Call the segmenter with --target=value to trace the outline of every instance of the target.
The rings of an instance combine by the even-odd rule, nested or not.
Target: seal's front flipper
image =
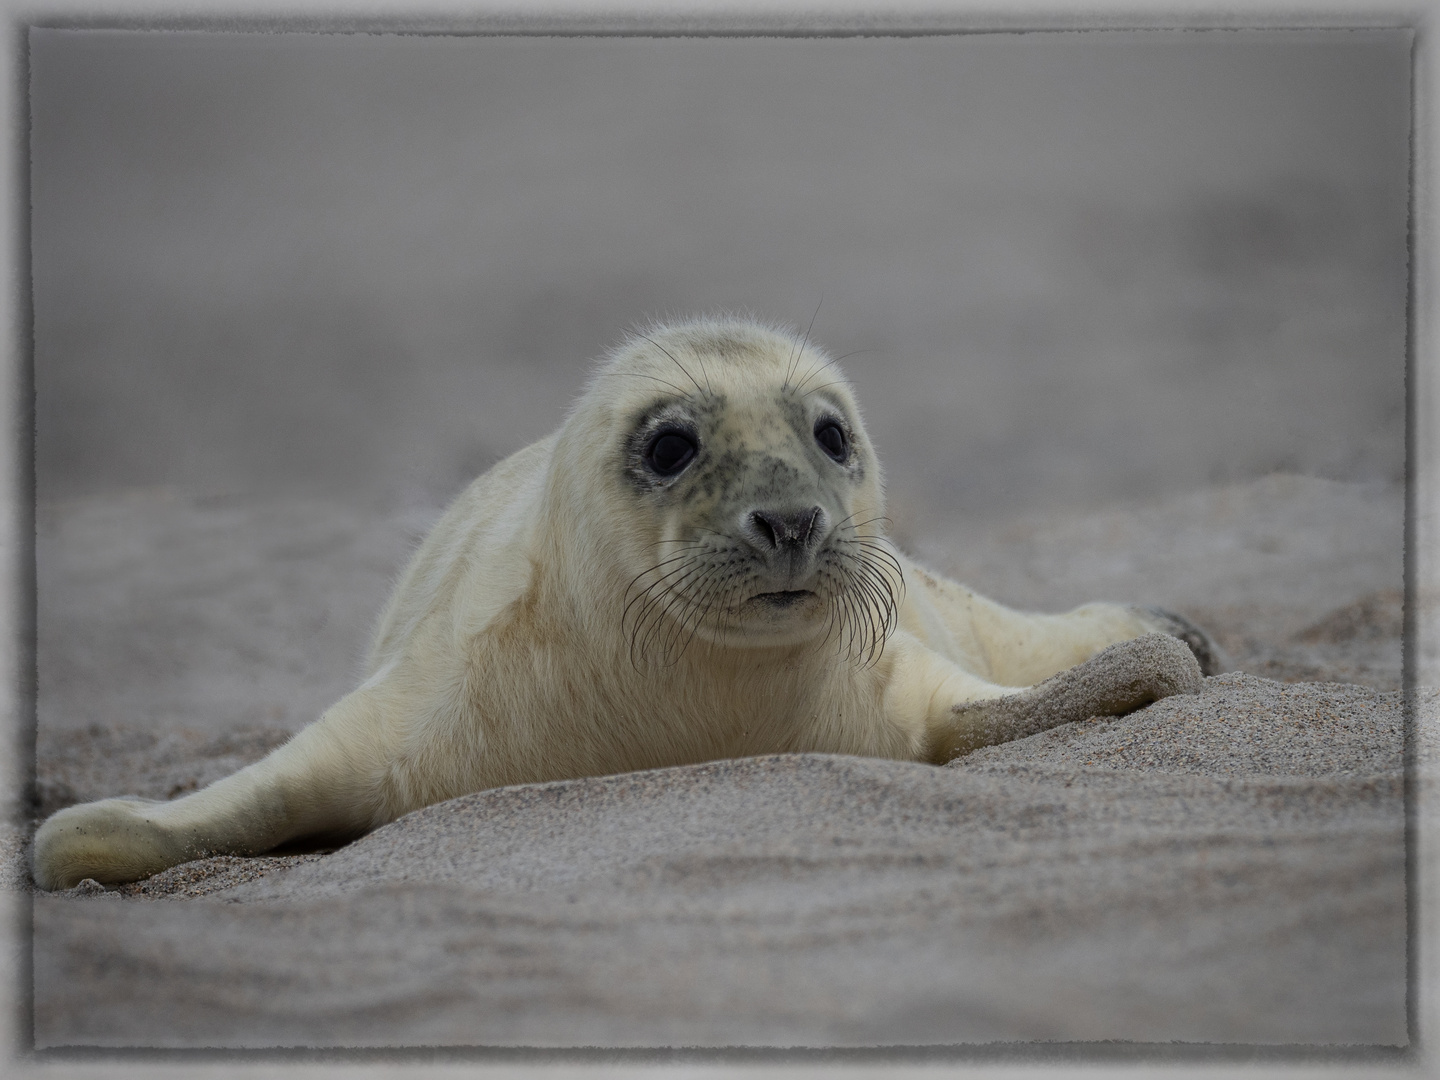
[[[277,791],[268,791],[252,766],[203,790],[170,803],[129,797],[113,798],[64,808],[45,821],[36,834],[32,852],[32,869],[37,885],[48,890],[69,888],[88,877],[102,884],[118,884],[138,880],[178,864],[215,854],[258,854],[286,837],[283,801]]]
[[[981,747],[1023,738],[1060,725],[1099,716],[1120,716],[1172,695],[1196,692],[1202,679],[1200,666],[1188,643],[1168,634],[1156,633],[1114,644],[1086,661],[1018,693],[957,704],[953,708],[949,728],[939,735],[932,760],[943,763]]]
[[[378,778],[383,775],[384,745],[376,708],[364,691],[355,692],[265,758],[197,792],[170,802],[115,798],[65,808],[49,818],[35,834],[31,863],[37,885],[46,890],[70,888],[87,877],[107,885],[141,879],[180,863],[211,855],[257,855],[296,838],[320,836],[349,839],[377,826]]]

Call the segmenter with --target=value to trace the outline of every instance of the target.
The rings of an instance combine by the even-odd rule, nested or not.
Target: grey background
[[[815,332],[855,374],[908,528],[947,539],[957,576],[1012,602],[1106,597],[1172,603],[1221,635],[1249,671],[1326,680],[1398,668],[1401,553],[1397,489],[1284,476],[1219,488],[1279,467],[1343,478],[1397,478],[1402,449],[1408,45],[1403,35],[1073,35],[865,41],[523,41],[49,34],[34,37],[34,252],[40,489],[37,780],[53,800],[189,791],[275,745],[351,685],[346,665],[413,536],[469,474],[557,424],[589,358],[645,314],[744,306],[804,325],[824,293]],[[1131,912],[1108,905],[1121,953],[1082,918],[1074,946],[1036,961],[1048,988],[1059,958],[1085,984],[1067,1021],[1083,1037],[1109,970],[1130,990],[1154,940],[1193,951],[1148,953],[1189,1001],[1214,969],[1226,1015],[1263,1025],[1284,997],[1244,973],[1293,974],[1277,944],[1331,964],[1354,999],[1399,1001],[1395,968],[1351,968],[1338,949],[1394,958],[1401,878],[1366,868],[1383,846],[1362,842],[1364,887],[1388,897],[1344,925],[1324,912],[1324,948],[1282,932],[1314,911],[1240,882],[1260,921],[1204,903],[1217,935],[1194,923],[1145,928],[1165,893],[1126,887]],[[280,988],[336,975],[315,950],[354,955],[355,927],[328,910],[293,949],[267,931],[193,935],[167,916],[149,938],[109,915],[138,907],[61,902],[39,943],[69,942],[85,971],[159,971],[180,1006],[160,1017],[143,991],[122,996],[128,1038],[194,1026],[214,981],[235,1030],[261,1031],[245,1001],[286,1009],[257,975],[268,946]],[[420,957],[427,1018],[437,984],[410,904],[379,909],[363,931],[384,944],[377,983],[400,990],[380,1020],[404,1025],[413,1003],[392,959]],[[1271,882],[1279,859],[1304,872],[1303,899],[1350,903],[1349,870],[1312,887],[1328,863],[1266,847],[1255,867]],[[40,1015],[89,1025],[96,982],[38,965],[56,987]],[[1114,833],[1102,802],[1080,802],[1062,829],[1067,867],[1087,816]],[[1173,886],[1189,856],[1119,846]],[[893,910],[849,941],[893,955]],[[583,927],[544,936],[563,955],[596,940],[588,910]],[[999,967],[951,966],[988,1004]],[[1294,738],[1261,707],[1248,748]],[[1023,905],[1055,911],[1055,876],[1044,872]],[[1196,949],[1239,960],[1230,971],[1194,964]],[[1225,778],[1221,817],[1245,811]],[[245,918],[271,924],[287,914],[261,904]],[[497,983],[451,981],[460,995]],[[1347,805],[1320,791],[1327,815]]]
[[[901,523],[922,525],[930,510],[979,516],[1115,501],[1288,469],[1348,480],[1402,475],[1410,40],[1403,33],[1102,33],[828,40],[426,38],[37,31],[31,35],[32,170],[38,489],[41,501],[158,484],[205,492],[298,491],[364,504],[437,504],[484,467],[557,426],[591,359],[645,316],[737,309],[803,327],[820,304],[814,332],[857,382]]]

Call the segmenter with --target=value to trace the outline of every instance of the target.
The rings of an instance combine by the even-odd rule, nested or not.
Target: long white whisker
[[[659,349],[676,364],[676,365],[690,380],[703,395],[706,391],[686,368],[678,360],[675,356],[652,338],[642,333],[639,335]]]

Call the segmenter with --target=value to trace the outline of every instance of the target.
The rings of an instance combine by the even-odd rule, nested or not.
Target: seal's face
[[[696,637],[715,645],[759,648],[833,639],[841,649],[876,656],[893,625],[902,575],[882,533],[879,469],[847,383],[831,363],[802,341],[745,323],[700,323],[641,336],[614,356],[601,377],[621,377],[646,386],[615,419],[613,463],[633,504],[627,519],[636,523],[634,579],[627,590],[625,619],[633,656],[674,660]]]

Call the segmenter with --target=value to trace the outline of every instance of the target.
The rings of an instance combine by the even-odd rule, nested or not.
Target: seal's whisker
[[[678,624],[667,643],[665,651],[668,656],[673,643],[683,637],[679,649],[671,663],[678,662],[693,640],[700,626],[714,605],[715,599],[728,582],[725,577],[718,577],[707,584],[701,595],[692,605],[690,610]]]
[[[659,568],[680,559],[697,557],[695,551],[682,551],[671,554],[667,554],[665,558],[643,571],[632,580],[637,581],[641,578]],[[687,545],[692,547],[699,545]]]
[[[643,338],[659,349],[676,364],[676,365],[690,380],[703,395],[706,391],[686,368],[678,360],[675,356],[652,338],[642,333],[639,336]]]
[[[845,582],[844,595],[850,632],[847,643],[847,655],[853,654],[858,643],[868,638],[871,629],[867,615],[868,609],[868,601],[863,591],[857,587],[853,572],[847,563],[845,570]]]
[[[880,631],[879,644],[883,648],[883,642],[887,640],[896,627],[898,612],[895,606],[893,591],[889,588],[888,584],[882,581],[873,581],[871,586],[875,592],[875,596],[880,623]]]
[[[627,587],[626,591],[627,595],[629,590],[644,577],[663,567],[679,561],[696,557],[693,552],[682,552],[666,559],[648,568],[633,578]]]
[[[875,582],[880,587],[884,589],[892,607],[898,607],[895,603],[897,586],[902,591],[904,587],[904,578],[903,571],[898,562],[887,557],[887,552],[874,552],[869,556],[862,555],[857,558],[857,568],[859,572]],[[876,561],[875,555],[886,557],[886,561]]]
[[[893,546],[886,538],[875,538],[859,536],[851,538],[855,547],[873,555],[874,557],[881,558],[900,572],[898,559]]]
[[[887,535],[854,531],[845,539],[856,544],[879,550],[889,550],[894,547],[893,543]]]
[[[903,591],[905,584],[905,580],[903,568],[897,557],[887,548],[862,542],[856,545],[864,550],[865,554],[860,557],[873,564],[878,560],[879,565],[883,565],[887,574],[892,572],[898,580]]]
[[[871,582],[858,573],[852,578],[858,598],[863,597],[859,608],[867,630],[865,655],[869,656],[873,652],[876,642],[884,640],[883,628],[884,624],[880,611],[880,596]]]
[[[785,378],[782,384],[782,390],[788,388],[790,381],[799,362],[803,357],[813,325],[823,302],[823,294],[822,294],[801,342],[799,350],[795,355],[793,363],[787,371]]]
[[[829,605],[829,618],[833,631],[837,638],[837,648],[844,648],[847,628],[845,608],[846,600],[846,594],[843,588],[837,588],[832,590],[828,599]],[[827,643],[830,638],[830,631],[827,630]]]
[[[863,643],[865,639],[865,629],[863,618],[862,605],[860,599],[853,590],[847,590],[846,597],[846,603],[849,628],[849,635],[847,641],[847,659],[863,654]]]
[[[887,537],[873,534],[855,534],[848,538],[855,546],[884,557],[888,562],[896,567],[897,571],[902,573],[893,545]]]
[[[627,603],[624,613],[628,614],[632,606],[657,588],[662,586],[669,578],[681,573],[697,559],[696,555],[687,553],[659,565],[663,566],[671,562],[682,562],[682,565],[669,571],[650,584]],[[625,595],[629,595],[630,590],[641,578],[659,568],[655,567],[639,575],[627,590]]]
[[[797,393],[803,390],[804,386],[817,374],[829,367],[833,367],[837,362],[839,358],[826,358],[807,372],[803,378],[791,389]],[[823,386],[839,385],[843,379],[824,384]],[[807,396],[815,390],[822,388],[822,386],[818,386],[801,396]]]
[[[675,663],[680,659],[693,641],[700,627],[708,616],[714,605],[716,598],[725,584],[721,581],[713,584],[706,594],[702,605],[697,605],[676,630],[676,640],[680,641],[679,651],[675,654]]]
[[[874,537],[867,535],[857,535],[850,538],[851,542],[858,548],[883,556],[894,565],[899,566],[893,545],[886,537]]]
[[[640,610],[633,620],[632,651],[636,658],[654,653],[661,664],[668,665],[677,662],[721,600],[731,594],[745,576],[734,573],[735,557],[718,561],[725,553],[711,548],[699,554],[691,553],[684,564],[650,585],[641,596]]]
[[[864,354],[875,351],[870,349],[859,349],[850,351],[833,358],[825,358],[807,373],[806,375],[793,389],[797,391],[801,390],[808,381],[821,371],[829,367],[833,368],[842,360],[855,355]],[[839,385],[839,383],[834,383],[826,385]]]
[[[653,648],[658,636],[662,634],[665,623],[663,617],[667,609],[673,606],[675,602],[674,597],[667,593],[661,593],[646,611],[642,622],[643,634],[637,632],[636,639],[639,656],[648,659],[654,655]]]
[[[882,527],[888,528],[893,525],[892,519],[885,515],[878,515],[865,520],[853,523],[852,528],[857,530],[878,523],[883,523]]]
[[[703,377],[705,378],[707,395],[713,396],[713,391],[704,362],[702,353],[691,344],[691,351],[700,365]]]
[[[903,575],[895,563],[893,576],[890,565],[873,561],[862,554],[841,551],[846,585],[847,617],[853,621],[850,652],[857,652],[872,664],[883,651],[884,643],[898,626],[898,606],[896,594],[896,578],[903,588]]]
[[[835,623],[835,607],[838,601],[834,586],[834,581],[826,570],[822,570],[819,574],[819,583],[825,587],[821,594],[825,601],[825,636],[819,642],[818,648],[825,649],[837,631]]]
[[[664,645],[661,649],[661,656],[667,658],[667,665],[679,661],[694,633],[690,622],[697,624],[705,618],[712,599],[724,584],[723,577],[712,576],[702,582],[697,596],[688,596],[681,592],[672,592],[671,597],[678,603],[683,603],[684,609],[679,618],[675,618],[671,610],[671,625],[665,633]],[[671,657],[671,651],[680,643],[680,650]]]
[[[838,638],[837,643],[847,659],[853,655],[859,628],[855,607],[857,602],[854,592],[846,587],[842,587],[837,593],[835,599],[835,616],[837,624]]]
[[[641,654],[645,653],[662,623],[662,616],[673,606],[676,588],[682,588],[694,576],[707,570],[703,560],[696,559],[666,577],[678,574],[675,580],[668,583],[663,580],[656,582],[641,595],[644,601],[634,619],[631,638],[633,651],[638,647]]]
[[[723,617],[723,610],[722,599],[728,590],[723,581],[708,594],[702,607],[698,609],[688,623],[686,649],[692,645],[699,632],[700,627],[706,624],[711,618],[712,613],[716,613]],[[713,646],[713,641],[706,643]]]
[[[847,557],[843,551],[832,548],[820,570],[819,580],[823,587],[822,593],[827,603],[827,625],[826,634],[816,647],[823,648],[832,640],[837,640],[837,647],[847,655],[852,651],[855,634],[853,626],[855,598],[853,590],[848,587]]]
[[[801,396],[806,397],[825,389],[832,387],[845,385],[837,380],[814,385],[810,390],[804,392]]]
[[[887,515],[876,515],[861,521],[854,521],[864,510],[859,510],[836,522],[836,529],[847,525],[852,529],[859,529],[878,522],[889,525],[893,522]]]
[[[693,395],[682,387],[668,380],[644,373],[634,372],[600,372],[600,377],[630,377],[648,379],[670,387],[683,397],[688,399]]]
[[[672,566],[676,563],[683,563],[689,560],[704,558],[704,552],[681,552],[664,559],[638,574],[625,591],[627,595],[643,577],[656,573],[668,566]],[[644,588],[652,588],[656,582],[661,582],[675,570],[668,570],[658,577],[649,585]]]
[[[696,558],[679,570],[673,571],[650,587],[647,591],[652,593],[651,600],[642,610],[642,619],[658,603],[667,602],[669,598],[679,597],[683,598],[684,594],[683,590],[691,581],[698,577],[702,579],[709,569],[706,560]]]

